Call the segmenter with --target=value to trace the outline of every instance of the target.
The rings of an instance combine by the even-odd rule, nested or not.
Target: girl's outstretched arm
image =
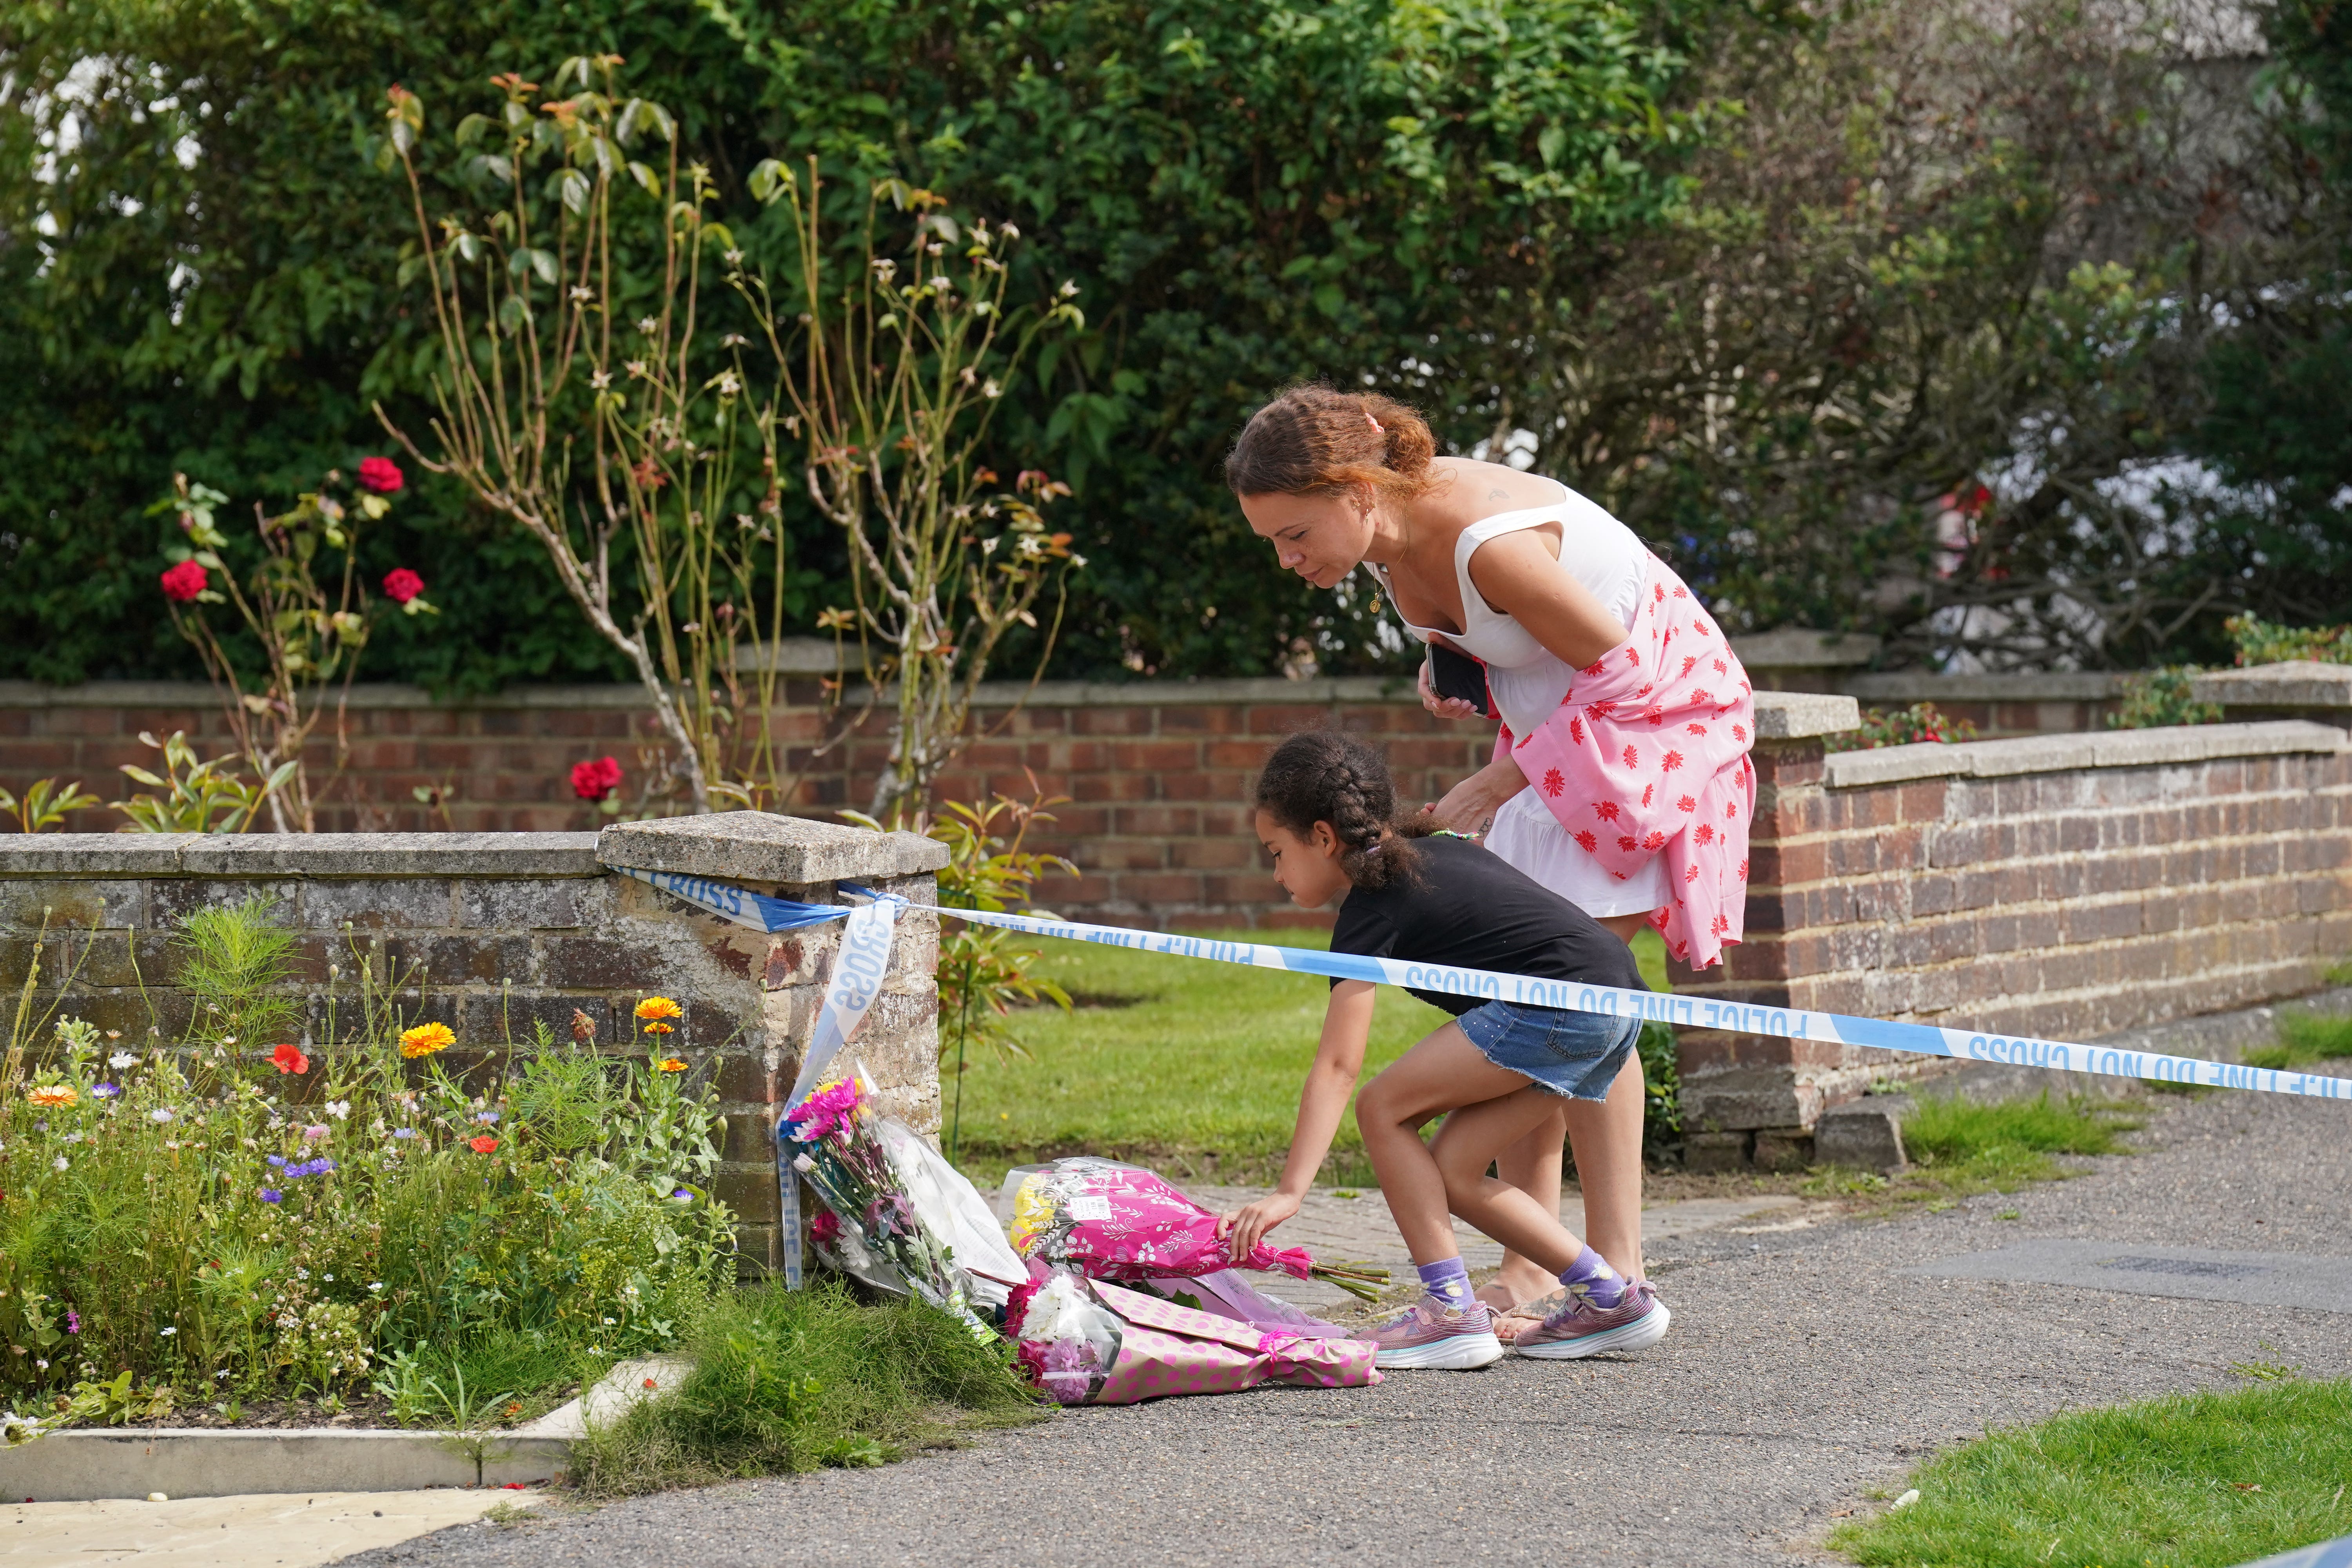
[[[1270,1195],[1222,1215],[1221,1229],[1234,1256],[1245,1256],[1268,1231],[1296,1215],[1320,1168],[1358,1082],[1368,1042],[1377,988],[1369,982],[1341,981],[1332,989],[1317,1055],[1304,1086],[1293,1140],[1278,1186]]]

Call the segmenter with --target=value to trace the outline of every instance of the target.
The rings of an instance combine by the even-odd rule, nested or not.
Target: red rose
[[[838,1217],[830,1210],[819,1209],[812,1218],[811,1230],[813,1237],[818,1244],[830,1247],[840,1236],[841,1226]]]
[[[576,763],[570,771],[570,782],[575,795],[583,801],[600,802],[607,798],[619,784],[622,777],[621,766],[609,755],[603,758]]]
[[[495,1137],[482,1135],[468,1141],[467,1147],[479,1153],[488,1154],[496,1151],[500,1142]]]
[[[394,493],[404,489],[404,478],[401,469],[390,459],[379,457],[369,457],[362,459],[358,468],[358,481],[363,489],[380,494]]]
[[[422,577],[409,568],[402,567],[389,572],[383,580],[383,592],[397,604],[405,605],[416,598],[423,593],[425,585]],[[397,473],[394,488],[397,488]]]
[[[181,562],[162,574],[160,579],[163,590],[169,599],[177,603],[187,603],[194,600],[208,588],[208,580],[205,569],[193,559]]]
[[[272,1065],[281,1073],[299,1075],[306,1072],[310,1064],[309,1058],[297,1046],[289,1043],[278,1045],[271,1055]]]

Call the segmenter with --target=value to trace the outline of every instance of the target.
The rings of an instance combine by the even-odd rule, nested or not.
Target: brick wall
[[[1071,797],[1038,844],[1072,858],[1084,875],[1050,880],[1040,895],[1051,907],[1122,923],[1256,924],[1328,922],[1292,912],[1272,886],[1245,810],[1249,782],[1273,745],[1295,729],[1328,724],[1362,733],[1383,746],[1406,795],[1433,800],[1491,756],[1492,727],[1434,719],[1399,684],[1371,679],[1121,685],[1046,684],[1016,710],[1021,687],[982,689],[981,716],[985,731],[940,783],[940,798],[976,798],[996,791],[1027,798],[1030,771],[1047,793]],[[348,761],[320,825],[335,831],[552,831],[591,829],[608,819],[572,798],[566,776],[572,763],[610,753],[624,764],[626,791],[655,759],[646,717],[629,688],[525,689],[498,699],[436,705],[411,688],[359,688],[350,708]],[[226,734],[205,687],[125,684],[66,692],[0,685],[0,785],[18,790],[37,776],[77,778],[109,801],[130,792],[116,767],[154,762],[138,734],[185,729],[203,755],[226,752]],[[791,761],[803,770],[787,808],[809,816],[866,805],[887,743],[861,735],[817,756],[822,730],[814,681],[793,680],[778,726],[794,743]],[[70,827],[108,832],[123,818],[101,808],[78,814]],[[415,802],[415,790],[445,785],[451,793],[446,817]],[[309,757],[317,778],[335,765],[331,741],[320,739]]]
[[[268,895],[297,939],[294,979],[284,988],[304,1009],[306,1049],[331,1051],[352,1031],[363,963],[383,984],[394,975],[405,1020],[447,1022],[460,1041],[442,1060],[454,1072],[530,1046],[538,1020],[567,1043],[575,1008],[593,1020],[597,1048],[617,1055],[641,1051],[631,1009],[648,994],[679,999],[687,1016],[668,1047],[716,1083],[726,1123],[715,1193],[739,1215],[743,1266],[753,1273],[773,1266],[779,1202],[771,1131],[812,1028],[842,929],[835,923],[773,938],[705,915],[602,864],[594,834],[204,837],[0,837],[0,984],[17,991],[47,921],[35,1017],[51,1005],[133,1040],[179,1038],[195,1005],[181,983],[175,922],[191,910]],[[939,1127],[936,1038],[937,917],[917,910],[902,919],[888,976],[856,1046],[890,1109],[924,1132]],[[938,847],[818,824],[788,824],[801,842],[824,835],[838,862],[817,869],[758,840],[725,851],[739,880],[798,901],[835,902],[833,879],[846,877],[930,903]],[[668,861],[641,842],[605,847],[614,861],[662,869]],[[732,831],[727,816],[677,825],[703,838]]]
[[[2338,727],[2280,721],[1823,754],[1818,739],[1763,743],[1757,753],[1761,787],[1751,859],[1747,940],[1704,987],[1710,995],[2078,1042],[2189,1015],[2219,1012],[2313,991],[2352,946],[2352,755]],[[1948,1062],[1858,1047],[1686,1030],[1680,1050],[1695,1163],[1742,1163],[1761,1132],[1784,1146],[1799,1145],[1822,1110],[1883,1079],[1940,1072]]]

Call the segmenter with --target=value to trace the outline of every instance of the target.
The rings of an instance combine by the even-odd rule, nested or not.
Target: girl
[[[1493,761],[1431,808],[1435,826],[1480,836],[1493,853],[1628,941],[1644,923],[1660,929],[1674,956],[1702,969],[1742,934],[1753,709],[1746,676],[1720,633],[1680,579],[1615,518],[1552,479],[1496,464],[1435,456],[1430,427],[1409,408],[1384,397],[1310,385],[1293,388],[1254,415],[1227,460],[1227,479],[1254,530],[1275,545],[1281,565],[1326,588],[1367,564],[1412,633],[1425,643],[1475,658],[1469,676],[1484,704],[1439,695],[1423,666],[1423,704],[1444,718],[1487,711],[1503,721]],[[1639,1072],[1631,1072],[1602,1105],[1569,1100],[1497,1162],[1499,1173],[1549,1210],[1558,1207],[1563,1132],[1577,1155],[1590,1241],[1630,1274],[1640,1274]],[[1518,1323],[1543,1306],[1549,1275],[1515,1253],[1486,1293]],[[1629,1167],[1615,1146],[1630,1130],[1636,1154]],[[1627,1169],[1622,1187],[1593,1175]]]
[[[1636,1137],[1614,1157],[1639,1163],[1640,1067],[1632,1054],[1641,1021],[1417,991],[1413,994],[1456,1016],[1377,1077],[1357,1098],[1357,1121],[1386,1201],[1422,1277],[1423,1299],[1376,1331],[1379,1366],[1472,1369],[1503,1355],[1487,1307],[1473,1295],[1448,1215],[1454,1213],[1558,1278],[1561,1302],[1514,1342],[1523,1355],[1564,1359],[1654,1344],[1671,1320],[1647,1280],[1623,1275],[1520,1189],[1485,1174],[1495,1156],[1548,1121],[1559,1098],[1605,1100],[1623,1072],[1633,1073]],[[1300,907],[1319,908],[1344,893],[1331,950],[1637,988],[1643,985],[1628,948],[1585,915],[1464,837],[1432,833],[1425,817],[1397,822],[1393,786],[1382,760],[1362,742],[1333,731],[1295,735],[1271,757],[1255,794],[1255,829],[1274,860],[1276,880]],[[1280,1184],[1273,1194],[1223,1216],[1234,1248],[1244,1251],[1297,1211],[1323,1160],[1359,1077],[1375,1002],[1372,983],[1336,980]],[[1441,1113],[1446,1120],[1427,1146],[1417,1130]]]

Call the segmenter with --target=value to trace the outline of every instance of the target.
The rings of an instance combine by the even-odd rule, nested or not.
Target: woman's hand
[[[1437,826],[1475,837],[1485,833],[1499,806],[1527,787],[1527,780],[1512,759],[1507,756],[1496,760],[1454,786],[1437,805],[1423,809],[1434,817]]]
[[[1433,715],[1446,719],[1460,719],[1479,717],[1479,710],[1475,704],[1465,699],[1440,697],[1431,686],[1431,667],[1425,659],[1419,670],[1418,686],[1423,708]]]
[[[1256,1246],[1273,1228],[1295,1215],[1301,1205],[1298,1196],[1278,1190],[1259,1200],[1220,1215],[1218,1235],[1226,1244],[1229,1256],[1237,1261],[1247,1258]]]

